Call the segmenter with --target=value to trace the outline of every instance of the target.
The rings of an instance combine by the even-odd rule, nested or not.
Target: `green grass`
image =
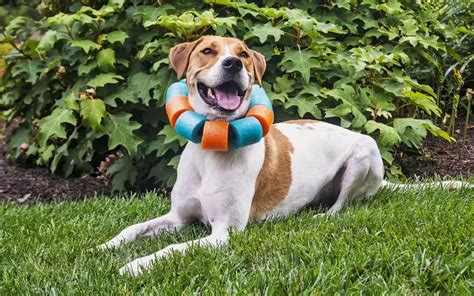
[[[335,218],[311,218],[317,212],[308,210],[287,219],[251,225],[245,232],[232,234],[229,247],[219,249],[194,249],[184,256],[174,255],[168,260],[160,262],[151,273],[138,278],[120,277],[117,272],[118,268],[137,257],[147,255],[173,243],[182,242],[205,235],[209,231],[199,225],[193,225],[178,233],[169,234],[153,240],[143,239],[117,250],[105,251],[90,251],[93,247],[109,239],[125,226],[165,213],[169,207],[169,200],[151,193],[140,196],[116,198],[97,198],[78,203],[72,202],[56,204],[17,207],[10,204],[0,204],[0,295],[39,294],[110,294],[119,295],[145,293],[154,293],[165,295],[198,293],[219,295],[226,294],[316,294],[352,293],[375,294],[424,294],[436,292],[467,295],[474,291],[474,190],[450,191],[428,190],[420,193],[381,192],[372,200],[347,208]]]

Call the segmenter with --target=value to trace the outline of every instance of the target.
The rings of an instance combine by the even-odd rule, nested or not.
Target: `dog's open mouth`
[[[232,81],[227,81],[213,88],[207,86],[203,83],[199,82],[197,84],[197,88],[199,93],[201,97],[208,105],[221,111],[234,111],[239,108],[242,102],[245,95],[245,90],[240,89],[236,82]]]

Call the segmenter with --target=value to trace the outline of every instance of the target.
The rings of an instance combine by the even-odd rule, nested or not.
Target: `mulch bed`
[[[418,177],[447,176],[453,177],[458,176],[468,177],[474,174],[474,120],[468,126],[466,139],[463,141],[464,120],[460,118],[456,126],[454,138],[458,141],[450,143],[443,139],[430,136],[423,142],[422,148],[422,152],[405,150],[396,154],[396,161],[402,168],[403,173],[409,177],[420,176]]]
[[[70,178],[66,179],[60,176],[52,174],[48,169],[30,165],[9,163],[5,158],[3,151],[3,147],[6,139],[0,136],[0,201],[12,201],[19,204],[28,204],[42,202],[47,202],[69,200],[81,200],[87,197],[91,197],[97,194],[105,194],[110,192],[106,181],[92,176],[84,176],[80,178]],[[2,122],[0,122],[0,131],[2,127]]]
[[[71,200],[79,200],[99,194],[111,193],[106,181],[93,176],[84,176],[80,178],[73,178],[65,179],[60,176],[51,174],[48,169],[20,164],[13,164],[6,161],[3,152],[5,139],[0,137],[0,201],[12,201],[19,204]],[[418,176],[427,177],[436,175],[443,176],[457,176],[461,175],[466,177],[474,173],[474,122],[469,126],[467,140],[462,142],[462,122],[460,119],[455,137],[459,142],[450,145],[445,140],[429,137],[424,141],[422,153],[414,151],[404,151],[397,153],[396,161],[400,164],[404,173],[409,177]]]

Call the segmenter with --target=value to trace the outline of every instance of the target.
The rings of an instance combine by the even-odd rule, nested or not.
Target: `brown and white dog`
[[[120,274],[129,273],[137,276],[149,268],[153,262],[167,256],[172,251],[185,252],[191,245],[204,246],[225,245],[228,240],[230,227],[243,231],[249,222],[278,217],[285,217],[310,205],[325,204],[329,206],[328,214],[336,214],[347,202],[373,196],[383,184],[383,164],[376,142],[370,137],[327,123],[309,120],[296,120],[275,124],[265,138],[256,144],[225,152],[202,151],[200,145],[189,142],[182,154],[178,169],[177,180],[171,194],[172,203],[170,212],[163,216],[128,227],[115,237],[98,248],[103,249],[112,248],[135,240],[139,237],[154,237],[166,232],[179,229],[192,220],[197,219],[212,227],[212,233],[207,237],[184,243],[171,245],[151,255],[134,260],[120,269]],[[251,87],[255,80],[260,84],[266,67],[264,55],[250,49],[239,39],[210,36],[204,36],[193,42],[180,44],[172,48],[168,58],[179,79],[185,72],[189,91],[189,102],[194,110],[212,120],[231,120],[245,116],[248,109]],[[450,184],[457,187],[461,186],[460,182]]]

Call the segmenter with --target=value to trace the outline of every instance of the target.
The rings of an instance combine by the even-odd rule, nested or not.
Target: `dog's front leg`
[[[210,235],[206,237],[184,243],[170,245],[151,255],[136,259],[123,267],[119,271],[122,275],[127,273],[136,276],[148,271],[154,262],[159,260],[168,256],[173,252],[185,253],[189,247],[195,246],[202,247],[214,247],[226,245],[229,237],[229,229],[243,230],[247,225],[251,203],[254,191],[252,183],[247,183],[245,188],[234,189],[228,190],[222,188],[199,193],[205,198],[201,198],[201,205],[204,219],[210,224],[212,231]]]
[[[141,275],[144,272],[148,271],[151,267],[154,262],[168,256],[173,252],[185,253],[188,248],[193,246],[202,247],[212,247],[223,246],[227,244],[228,238],[228,226],[223,225],[219,227],[213,227],[211,235],[206,237],[184,243],[170,245],[155,253],[148,256],[142,257],[135,260],[127,264],[119,270],[120,275],[129,274],[135,276]]]
[[[191,162],[192,156],[187,148],[184,150],[178,169],[178,175],[176,183],[171,193],[172,204],[170,212],[163,216],[144,222],[132,225],[126,228],[113,238],[107,242],[97,247],[100,249],[105,249],[114,248],[127,243],[134,241],[140,237],[154,237],[162,233],[180,229],[190,220],[197,217],[200,213],[200,204],[193,197],[200,183],[200,178],[197,173]]]
[[[171,212],[163,216],[144,222],[132,225],[128,227],[123,230],[117,235],[105,243],[98,246],[98,249],[104,250],[106,249],[115,248],[121,245],[134,241],[139,237],[153,237],[163,232],[167,232],[171,230],[177,230],[184,225],[184,221],[178,216]]]

